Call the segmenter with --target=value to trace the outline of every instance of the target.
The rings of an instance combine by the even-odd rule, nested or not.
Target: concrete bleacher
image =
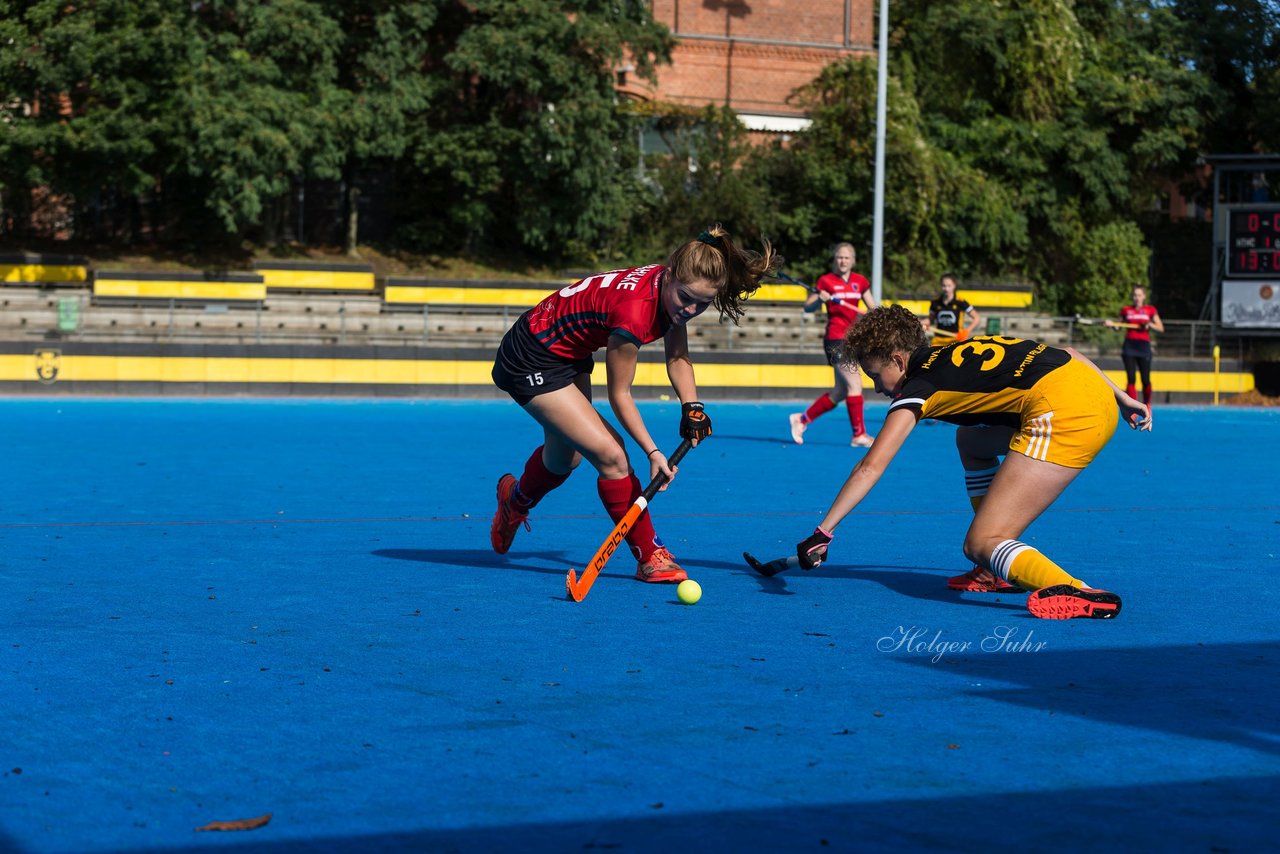
[[[493,348],[518,315],[573,278],[543,281],[443,279],[420,277],[387,277],[378,288],[371,265],[304,262],[258,262],[252,272],[176,273],[93,271],[77,256],[0,256],[0,272],[7,284],[0,334],[148,342],[188,340],[241,343],[283,340],[302,342]],[[823,313],[805,314],[801,309],[807,294],[803,287],[783,282],[765,282],[751,299],[740,325],[721,324],[712,311],[690,325],[691,346],[708,351],[811,352],[821,346]],[[1073,330],[1032,312],[1033,295],[1030,286],[973,284],[960,291],[984,315],[985,329],[1062,344],[1074,340]],[[931,294],[906,294],[889,299],[924,317]]]
[[[0,286],[0,352],[0,370],[9,359],[9,382],[32,380],[31,355],[54,349],[72,359],[127,347],[162,360],[193,349],[216,348],[241,360],[274,359],[283,346],[306,357],[347,364],[343,376],[383,377],[390,362],[413,362],[406,374],[444,394],[489,393],[487,366],[502,336],[525,310],[568,281],[508,282],[390,278],[370,292],[364,279],[347,281],[357,287],[342,287],[340,279],[317,277],[315,270],[296,270],[306,279],[277,279],[273,287],[265,270],[249,274],[190,275],[106,273],[76,281],[76,272],[25,258],[24,271]],[[794,286],[766,286],[753,296],[739,325],[721,323],[713,309],[689,324],[690,345],[699,366],[700,384],[719,382],[735,394],[770,396],[804,394],[829,382],[830,372],[822,357],[823,313],[803,313],[804,289]],[[1070,320],[1035,314],[1030,289],[970,288],[960,292],[982,312],[984,331],[1079,348],[1114,373],[1121,334],[1093,327],[1084,331]],[[1209,331],[1192,322],[1166,321],[1167,332],[1157,339],[1158,370],[1169,371],[1156,384],[1204,394]],[[643,350],[641,380],[645,386],[665,387],[660,346]],[[1252,388],[1246,365],[1235,364],[1227,392]],[[927,298],[909,293],[895,300],[920,316],[927,312]],[[385,393],[362,391],[382,381],[369,379],[350,385],[351,393]],[[299,374],[317,371],[309,362],[298,367]],[[329,271],[365,276],[363,270]],[[240,393],[255,387],[247,380]]]
[[[152,342],[195,340],[216,343],[258,343],[274,340],[320,344],[364,344],[494,348],[518,316],[563,283],[387,278],[381,293],[359,288],[324,287],[335,280],[316,277],[317,269],[297,270],[311,282],[308,287],[294,287],[300,280],[271,279],[267,270],[252,274],[180,274],[105,272],[74,288],[65,283],[57,290],[22,288],[4,289],[0,335],[13,337]],[[804,290],[793,285],[765,285],[751,300],[739,325],[721,324],[713,310],[690,324],[691,347],[699,350],[774,353],[819,351],[824,328],[823,315],[803,313]],[[1016,306],[997,316],[986,303],[978,309],[1007,333],[1042,338],[1052,344],[1065,340],[1066,330],[1027,311],[1031,292],[992,291]],[[75,302],[75,328],[65,323],[67,301]],[[919,299],[909,297],[897,301],[915,312]],[[364,275],[362,270],[328,271],[334,275]]]

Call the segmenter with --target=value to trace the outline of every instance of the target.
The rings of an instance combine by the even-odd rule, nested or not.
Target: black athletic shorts
[[[1123,342],[1121,355],[1133,358],[1151,360],[1153,355],[1150,341],[1134,340],[1127,339]]]
[[[507,393],[522,407],[538,395],[558,390],[571,385],[580,374],[591,374],[594,368],[594,359],[590,356],[583,359],[573,360],[553,354],[535,338],[529,327],[526,315],[522,315],[505,335],[498,349],[491,375],[496,386]]]
[[[842,353],[844,341],[841,337],[840,339],[824,339],[824,351],[829,365],[838,368],[841,366],[843,357]],[[858,365],[855,363],[848,365],[854,370],[858,370]]]

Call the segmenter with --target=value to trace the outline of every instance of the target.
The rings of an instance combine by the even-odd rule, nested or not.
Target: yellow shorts
[[[1090,463],[1115,432],[1119,415],[1113,392],[1104,379],[1088,365],[1075,359],[1050,373],[1029,391],[1022,413],[1021,427],[1010,442],[1009,449],[1034,459],[1048,461],[1065,467],[1082,469]]]

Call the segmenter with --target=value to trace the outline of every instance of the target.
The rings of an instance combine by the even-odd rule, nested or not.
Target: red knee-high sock
[[[1135,384],[1128,384],[1126,387],[1126,394],[1132,398],[1136,398],[1136,388]]]
[[[846,398],[846,405],[854,437],[862,435],[866,432],[864,421],[864,397],[861,395],[852,395]]]
[[[1143,391],[1143,401],[1149,408],[1152,400],[1153,392],[1151,386],[1144,386]]]
[[[543,446],[539,446],[528,459],[514,495],[514,501],[524,510],[532,509],[546,494],[563,484],[571,472],[556,474],[547,469],[543,460]]]
[[[598,491],[603,504],[615,524],[621,520],[643,491],[637,476],[633,473],[626,478],[612,480],[598,479]],[[626,535],[626,539],[633,553],[638,560],[645,560],[661,545],[652,524],[648,510],[642,512]]]
[[[834,409],[835,404],[827,394],[823,393],[814,401],[802,415],[802,423],[808,424],[820,416]]]

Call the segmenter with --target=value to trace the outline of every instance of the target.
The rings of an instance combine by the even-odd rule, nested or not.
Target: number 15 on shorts
[[[531,373],[526,375],[526,379],[531,387],[536,386],[540,386],[544,384],[542,372]]]

